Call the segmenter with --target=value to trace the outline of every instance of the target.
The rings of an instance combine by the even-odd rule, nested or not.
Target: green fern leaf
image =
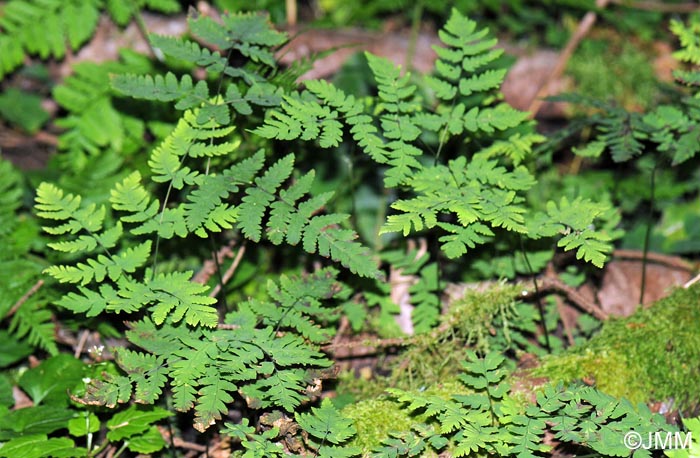
[[[151,241],[146,241],[134,247],[124,250],[113,256],[98,255],[97,258],[90,258],[84,262],[80,262],[73,266],[63,265],[51,266],[44,271],[62,283],[78,283],[85,285],[93,281],[100,282],[107,276],[113,281],[117,281],[124,273],[132,273],[144,265],[151,253]]]
[[[313,365],[322,367],[326,367],[332,365],[325,355],[306,345],[300,338],[290,334],[274,339],[270,339],[270,345],[265,349],[278,367],[289,367],[299,365]]]
[[[18,308],[12,318],[9,324],[9,330],[16,338],[25,339],[31,345],[43,349],[51,355],[58,355],[58,348],[55,340],[56,326],[52,320],[53,316],[50,310],[44,307],[40,297],[34,296],[22,304],[22,307]]]
[[[23,62],[25,54],[37,55],[43,59],[51,57],[60,59],[65,56],[67,49],[76,50],[93,35],[99,17],[98,2],[92,1],[76,1],[45,0],[38,2],[24,0],[12,0],[3,6],[3,13],[0,19],[0,55],[5,55],[0,60],[0,78],[12,71]]]
[[[285,35],[274,30],[264,17],[258,14],[226,14],[222,16],[223,26],[209,17],[203,16],[194,17],[190,15],[188,22],[190,29],[194,35],[222,50],[234,49],[238,51],[244,56],[255,62],[259,62],[269,66],[275,66],[275,58],[269,48],[282,44],[286,39]]]
[[[236,392],[237,388],[234,384],[222,378],[217,374],[214,375],[206,376],[199,380],[202,386],[199,391],[199,399],[195,409],[195,420],[194,427],[201,432],[202,432],[221,418],[221,414],[228,411],[227,405],[234,400],[230,393]]]
[[[47,246],[57,251],[69,253],[74,253],[81,252],[88,253],[94,251],[97,247],[108,250],[116,246],[123,233],[123,227],[119,221],[114,226],[98,234],[88,235],[83,235],[74,240],[69,241],[53,242],[47,243]]]
[[[239,208],[240,212],[239,226],[246,237],[256,242],[260,240],[262,232],[262,220],[266,210],[274,200],[275,193],[280,186],[291,174],[294,162],[294,155],[288,155],[268,168],[263,176],[255,179],[256,187],[247,188],[246,193]]]
[[[63,191],[54,185],[47,183],[41,183],[37,189],[37,205],[34,207],[38,210],[36,215],[43,218],[58,220],[63,220],[68,219],[80,208],[81,200],[80,196],[74,196],[71,194],[64,196]],[[87,229],[93,228],[98,231],[101,227],[102,221],[96,222],[96,218],[92,218],[96,225],[90,225]],[[57,232],[57,234],[62,234],[70,231],[73,227],[68,227],[62,228],[62,232]],[[72,231],[72,234],[81,228],[79,226],[76,231]]]
[[[598,267],[602,267],[608,254],[612,253],[611,237],[606,232],[593,230],[592,226],[597,219],[603,218],[610,209],[606,204],[595,203],[587,199],[578,198],[571,202],[564,196],[558,205],[554,202],[547,202],[547,215],[540,214],[535,217],[530,225],[534,229],[530,231],[532,237],[564,235],[557,244],[567,250],[577,249],[577,258],[591,262]]]
[[[145,124],[142,120],[122,113],[116,109],[112,102],[113,92],[110,86],[110,78],[112,74],[133,73],[141,74],[154,71],[152,64],[146,57],[132,52],[123,52],[122,60],[102,63],[82,62],[72,66],[73,73],[53,89],[52,94],[57,103],[68,111],[67,115],[57,120],[56,124],[66,130],[59,138],[59,149],[69,153],[71,166],[79,168],[85,167],[90,155],[101,153],[105,148],[125,154],[132,153],[143,146],[143,135],[145,131]]]
[[[198,326],[215,327],[218,321],[218,316],[215,308],[210,305],[216,303],[216,299],[202,294],[207,291],[208,287],[190,281],[191,272],[177,272],[168,274],[160,274],[148,284],[153,296],[148,298],[156,303],[151,309],[154,322],[161,325],[168,316],[175,324],[184,319],[189,326]]]
[[[100,293],[98,293],[83,287],[79,287],[80,295],[73,292],[64,295],[56,304],[75,313],[86,313],[86,316],[91,317],[97,316],[107,309],[108,304],[105,295],[110,292],[115,295],[114,289],[107,285],[102,285]]]
[[[463,255],[467,252],[467,248],[472,249],[478,245],[486,243],[487,239],[483,236],[494,236],[494,233],[486,226],[478,222],[470,224],[465,227],[447,223],[438,223],[438,226],[455,235],[449,235],[440,237],[439,241],[443,243],[441,248],[449,258],[454,259]]]
[[[604,234],[590,230],[583,230],[570,233],[559,240],[558,246],[562,247],[567,251],[577,249],[576,255],[577,259],[583,258],[585,261],[590,262],[601,269],[611,251],[610,237]]]
[[[166,55],[206,68],[208,72],[218,73],[223,71],[227,65],[226,59],[218,53],[209,50],[200,46],[197,42],[174,37],[151,34],[148,39],[154,47],[159,49]]]
[[[382,278],[382,274],[377,270],[375,261],[370,256],[368,249],[355,242],[357,235],[354,231],[340,229],[335,226],[348,219],[348,215],[331,214],[312,217],[304,231],[304,240],[303,245],[305,250],[310,253],[318,252],[322,256],[329,257],[339,262],[354,273],[363,276],[369,277]]]
[[[187,229],[203,238],[207,236],[206,230],[213,232],[219,232],[223,229],[231,229],[238,216],[238,210],[222,202],[229,194],[229,185],[227,177],[223,175],[214,176],[210,175],[199,178],[196,183],[200,186],[188,195],[188,202],[183,205]]]
[[[104,373],[102,380],[93,380],[86,386],[86,393],[80,402],[90,405],[101,405],[109,408],[113,408],[130,400],[132,393],[132,385],[129,378],[125,376],[116,376],[108,373]]]
[[[297,244],[301,238],[301,229],[306,222],[295,220],[293,225],[292,220],[296,212],[295,206],[297,201],[304,197],[310,190],[314,180],[315,174],[312,170],[297,180],[287,189],[280,192],[280,200],[275,202],[271,206],[269,225],[270,229],[267,235],[272,242],[277,245],[281,243],[286,237],[291,245]],[[315,208],[311,208],[310,211],[301,212],[301,205],[298,218],[308,220],[312,213],[318,209],[330,197],[327,193],[323,202]],[[290,235],[290,226],[295,228]]]
[[[142,222],[154,217],[157,213],[158,207],[157,202],[152,202],[149,194],[141,184],[141,176],[138,171],[134,171],[120,182],[115,184],[114,188],[110,194],[110,202],[114,210],[128,212],[132,215],[125,215],[120,219],[125,222]]]
[[[338,445],[344,443],[354,436],[357,432],[355,428],[352,420],[343,417],[333,405],[330,400],[325,398],[319,408],[312,408],[310,413],[300,413],[295,416],[295,419],[301,428],[320,442],[327,442]]]
[[[146,404],[152,404],[159,399],[163,387],[167,380],[166,375],[166,371],[163,357],[141,353],[122,348],[117,348],[115,353],[116,361],[121,368],[126,372],[130,379],[135,384],[134,399],[137,403]]]
[[[125,74],[115,75],[112,79],[112,87],[119,92],[133,98],[166,102],[178,100],[176,108],[182,110],[191,109],[209,100],[209,89],[205,81],[198,81],[195,85],[189,75],[183,75],[180,81],[173,73],[169,72],[164,77],[160,75],[129,75]]]

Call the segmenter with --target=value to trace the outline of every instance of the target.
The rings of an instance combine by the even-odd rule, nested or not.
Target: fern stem
[[[226,295],[224,291],[224,281],[222,273],[221,264],[219,261],[218,249],[217,248],[216,243],[213,237],[209,237],[211,245],[212,254],[216,268],[216,273],[218,280],[220,286],[219,293],[221,293],[217,299],[220,299],[224,309],[226,312],[228,309]]]
[[[158,49],[154,48],[150,41],[148,37],[149,33],[146,24],[140,11],[137,7],[132,9],[133,16],[139,32],[143,39],[146,43],[153,57],[162,63],[164,60],[164,56],[162,52]]]
[[[156,233],[156,239],[155,246],[153,254],[152,269],[152,279],[155,279],[156,275],[157,267],[157,258],[159,249],[160,241],[160,237],[159,233]],[[170,181],[165,196],[161,209],[160,219],[159,224],[162,224],[165,212],[172,188],[172,181]],[[183,158],[180,164],[181,167],[186,155],[183,155]]]
[[[649,249],[654,211],[655,193],[655,176],[658,164],[655,160],[651,170],[650,183],[650,197],[649,214],[646,228],[643,248],[642,269],[640,291],[639,304],[643,304],[646,285],[647,256]]]
[[[536,303],[540,316],[545,339],[545,345],[548,353],[552,353],[544,308],[541,299],[538,283],[525,249],[522,236],[518,233],[518,237],[522,254],[527,267],[532,279],[536,297]]]
[[[421,20],[423,11],[423,1],[419,0],[414,4],[413,12],[410,36],[406,54],[405,67],[407,73],[413,69],[413,65],[418,37],[419,36]]]

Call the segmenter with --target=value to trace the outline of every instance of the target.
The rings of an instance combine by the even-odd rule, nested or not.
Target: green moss
[[[577,379],[592,379],[600,390],[617,397],[625,397],[634,402],[657,400],[665,400],[672,397],[683,406],[688,406],[692,401],[697,402],[697,390],[700,383],[700,284],[688,289],[678,289],[666,298],[624,319],[612,319],[605,323],[600,333],[585,344],[559,356],[545,358],[540,367],[533,371],[533,375],[547,377],[554,381],[570,382]]]
[[[355,438],[349,445],[360,447],[364,454],[368,454],[372,449],[380,445],[382,440],[389,438],[391,432],[406,432],[419,423],[429,420],[423,415],[412,415],[396,401],[382,396],[382,398],[367,400],[346,406],[342,411],[342,415],[353,420],[357,431]],[[453,394],[467,394],[469,391],[457,378],[433,385],[421,392],[420,394],[438,396],[448,400]]]
[[[341,411],[344,416],[353,420],[357,431],[355,438],[349,445],[359,447],[366,452],[381,444],[381,441],[389,437],[389,433],[393,431],[409,431],[414,424],[416,420],[407,414],[407,410],[402,410],[400,404],[388,399],[373,399],[349,405]]]
[[[644,110],[651,106],[660,93],[654,70],[650,63],[653,57],[642,51],[630,42],[624,41],[619,37],[609,33],[606,38],[585,40],[572,58],[567,69],[569,74],[574,78],[576,86],[574,91],[589,96],[605,100],[613,100],[630,110]]]

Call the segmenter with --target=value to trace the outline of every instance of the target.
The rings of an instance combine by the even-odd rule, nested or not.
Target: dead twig
[[[20,307],[33,295],[43,286],[44,282],[41,278],[12,306],[6,317],[10,317],[15,314]]]
[[[204,262],[202,267],[193,278],[192,281],[197,283],[204,284],[208,283],[210,279],[217,271],[217,266],[222,265],[224,258],[234,258],[233,251],[234,242],[233,241],[222,247],[216,252],[216,259],[209,259]]]
[[[612,3],[628,8],[666,13],[690,13],[700,11],[700,6],[697,2],[675,3],[668,3],[661,1],[645,1],[643,0],[637,1],[615,0],[611,0]]]
[[[182,448],[188,450],[193,450],[199,452],[204,452],[207,450],[206,446],[192,442],[186,441],[179,437],[175,437],[173,440],[173,444],[178,448]]]
[[[598,18],[596,11],[588,11],[579,23],[577,28],[569,40],[559,57],[554,68],[530,104],[527,110],[530,114],[530,118],[535,118],[544,103],[544,99],[550,95],[549,88],[553,81],[558,80],[563,73],[573,53],[583,39],[588,33]],[[611,0],[596,0],[596,7],[599,9],[605,8]]]
[[[245,252],[245,245],[242,245],[239,249],[231,265],[226,271],[222,277],[222,282],[217,284],[213,289],[210,294],[211,297],[216,297],[219,293],[223,285],[225,285],[232,277],[240,263]]]
[[[87,330],[83,330],[80,336],[80,338],[76,346],[76,348],[74,352],[74,356],[76,359],[79,358],[87,341],[89,335],[89,331]]]
[[[691,272],[695,270],[695,266],[690,262],[676,256],[671,256],[659,253],[647,252],[645,260],[668,267]],[[623,259],[640,260],[645,259],[644,252],[637,250],[616,249],[613,252],[613,258]]]
[[[574,288],[566,284],[557,277],[544,276],[539,279],[541,288],[543,290],[554,290],[562,293],[573,303],[599,320],[604,321],[608,319],[608,314],[599,307],[596,304],[585,297]],[[523,295],[527,296],[528,292],[524,290]]]
[[[683,285],[683,288],[687,289],[688,288],[694,284],[700,281],[700,274],[698,274],[690,280]]]

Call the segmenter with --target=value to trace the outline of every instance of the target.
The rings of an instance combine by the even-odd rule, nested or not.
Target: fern
[[[245,84],[230,83],[218,94],[212,94],[206,80],[200,80],[195,83],[189,75],[178,77],[170,72],[163,76],[124,74],[116,75],[112,81],[112,87],[120,93],[134,98],[164,102],[176,101],[175,109],[186,110],[200,107],[197,121],[201,125],[212,119],[221,124],[227,124],[230,117],[229,105],[238,113],[246,116],[252,113],[251,105],[269,106],[279,104],[279,98],[276,89],[257,73],[252,72],[245,68],[233,68],[228,63],[228,55],[221,54],[228,50],[236,50],[252,61],[275,67],[275,62],[271,48],[282,44],[286,39],[285,35],[274,31],[260,14],[235,14],[222,16],[223,24],[218,24],[210,17],[189,15],[188,23],[194,35],[216,47],[218,51],[211,51],[194,41],[171,37],[154,35],[150,37],[152,45],[171,57],[205,68],[210,75],[226,75],[236,79],[241,78]]]
[[[523,195],[537,183],[525,167],[505,164],[504,157],[516,164],[520,164],[543,137],[527,132],[526,115],[504,104],[489,106],[488,99],[505,78],[505,70],[497,68],[501,51],[492,49],[496,39],[486,39],[487,30],[477,30],[475,23],[454,11],[439,38],[447,47],[437,49],[436,75],[425,79],[441,103],[432,111],[424,108],[416,95],[417,87],[389,61],[367,54],[367,61],[377,84],[378,95],[373,102],[371,114],[366,113],[366,105],[328,83],[317,81],[306,82],[307,93],[287,95],[278,110],[269,111],[265,124],[254,131],[260,136],[285,140],[318,140],[321,147],[336,147],[342,139],[343,128],[347,127],[354,141],[377,163],[384,165],[384,182],[387,187],[399,187],[409,190],[414,196],[395,201],[391,206],[395,213],[390,215],[380,234],[401,232],[404,236],[427,229],[441,228],[447,234],[440,237],[442,251],[450,258],[459,258],[478,246],[492,241],[498,230],[539,238],[541,234],[529,234],[526,219],[530,212]],[[503,136],[483,150],[449,160],[446,164],[427,165],[422,149],[415,145],[424,130],[436,132],[440,139],[439,150],[450,136],[467,136],[470,140],[498,132]],[[565,250],[577,249],[580,257],[599,266],[611,247],[604,235],[591,231],[560,241]],[[598,207],[580,216],[590,224],[604,208]]]
[[[166,13],[173,13],[179,11],[180,5],[175,0],[139,0],[135,2],[124,0],[92,0],[84,1],[40,0],[36,1],[22,0],[10,0],[3,8],[3,14],[0,18],[0,78],[14,70],[24,62],[25,56],[30,55],[46,59],[50,57],[61,59],[70,51],[76,51],[91,38],[96,28],[101,10],[104,8],[119,25],[125,25],[145,7]]]
[[[335,271],[328,270],[305,279],[283,279],[281,286],[269,285],[270,296],[279,301],[278,308],[288,313],[280,319],[264,311],[258,318],[255,302],[243,304],[238,311],[229,313],[224,321],[226,329],[207,330],[205,322],[181,324],[177,312],[172,314],[159,327],[154,321],[159,315],[157,308],[153,311],[153,320],[145,319],[133,324],[127,336],[132,343],[142,348],[146,353],[118,349],[116,361],[126,375],[108,377],[91,385],[83,402],[111,406],[128,401],[132,396],[137,402],[149,403],[158,398],[166,384],[170,384],[176,409],[186,411],[195,408],[195,428],[203,431],[220,418],[238,393],[244,394],[252,406],[270,407],[275,406],[292,412],[306,397],[305,389],[310,377],[310,370],[326,368],[330,363],[316,347],[301,338],[314,324],[294,310],[303,310],[310,306],[321,307],[321,301],[337,296],[341,290],[334,280]],[[287,329],[287,334],[277,334],[278,329]],[[297,291],[307,291],[299,297]]]
[[[22,177],[7,160],[0,160],[0,242],[3,248],[0,258],[0,319],[7,322],[7,327],[13,338],[25,341],[31,345],[45,350],[52,355],[59,353],[55,338],[55,326],[52,320],[53,314],[47,303],[52,296],[45,288],[41,290],[40,274],[45,265],[31,254],[35,239],[38,235],[36,222],[26,215],[23,207],[24,187]]]
[[[222,431],[225,434],[241,442],[246,451],[242,454],[244,458],[263,458],[280,456],[284,456],[284,451],[282,445],[278,442],[273,441],[279,434],[279,428],[273,428],[257,434],[255,428],[249,425],[248,419],[244,418],[240,424],[227,423]]]
[[[624,446],[623,435],[632,430],[644,435],[651,431],[669,430],[660,415],[651,413],[645,405],[636,410],[628,401],[616,399],[587,386],[574,385],[568,387],[549,385],[537,394],[535,404],[522,403],[511,396],[503,367],[504,357],[495,353],[489,353],[483,359],[469,352],[460,380],[469,390],[470,394],[456,394],[448,397],[391,389],[390,393],[411,412],[420,413],[421,423],[413,427],[423,437],[412,436],[410,448],[405,440],[390,439],[384,441],[385,446],[375,451],[372,457],[407,457],[442,451],[453,456],[465,456],[482,453],[490,453],[521,458],[532,458],[551,449],[542,442],[547,431],[551,431],[557,440],[589,448],[598,453],[616,456],[627,456],[630,451]],[[430,426],[437,424],[437,429]]]

